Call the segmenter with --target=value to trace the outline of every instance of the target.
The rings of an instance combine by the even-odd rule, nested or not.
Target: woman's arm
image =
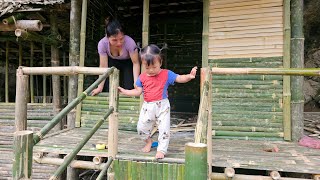
[[[142,87],[137,87],[131,90],[128,90],[121,87],[118,87],[119,92],[122,94],[129,96],[140,96],[142,92]]]
[[[140,73],[140,64],[138,56],[138,52],[136,49],[134,52],[130,54],[130,57],[132,61],[133,65],[133,69],[134,85],[135,87],[135,82],[136,82]]]
[[[105,56],[99,55],[100,63],[99,67],[106,68],[108,67],[108,56]],[[101,82],[96,89],[93,90],[91,94],[93,96],[99,94],[101,92],[102,92],[104,86],[105,80]]]

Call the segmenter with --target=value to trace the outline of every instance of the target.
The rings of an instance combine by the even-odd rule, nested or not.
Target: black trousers
[[[109,56],[108,57],[108,67],[112,67],[113,66],[117,68],[120,72],[120,80],[119,85],[124,88],[127,89],[133,89],[134,78],[133,77],[133,64],[131,59],[122,60],[118,60],[114,59]],[[103,91],[105,92],[109,92],[109,78],[107,78],[104,85]]]

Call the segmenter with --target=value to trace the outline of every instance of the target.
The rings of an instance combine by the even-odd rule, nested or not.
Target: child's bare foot
[[[158,159],[163,159],[164,158],[164,154],[160,151],[157,151],[155,158]]]
[[[146,141],[145,139],[146,144],[144,148],[141,150],[146,153],[151,151],[152,141],[151,137],[150,139],[149,137]]]

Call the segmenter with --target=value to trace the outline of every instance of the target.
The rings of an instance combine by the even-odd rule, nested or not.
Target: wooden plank
[[[218,8],[222,8],[239,7],[253,5],[257,5],[267,3],[278,2],[282,0],[224,0],[226,1],[220,0],[213,0],[211,1],[210,2],[210,6],[212,6]]]
[[[222,55],[239,55],[256,54],[269,54],[269,56],[273,55],[275,53],[283,53],[283,49],[281,48],[271,48],[273,49],[268,49],[252,50],[248,50],[232,51],[214,51],[213,49],[209,49],[209,56],[214,55],[212,56],[217,56],[217,55],[221,56]],[[253,55],[252,57],[254,57]]]
[[[283,12],[281,11],[277,11],[279,12],[269,12],[253,14],[238,15],[222,17],[215,17],[212,15],[209,16],[209,22],[212,21],[216,22],[227,21],[235,20],[250,19],[254,19],[266,17],[278,17],[283,15]]]
[[[271,17],[262,17],[245,19],[233,20],[217,22],[214,18],[210,18],[209,21],[210,26],[208,26],[212,29],[224,27],[224,28],[241,27],[251,26],[258,25],[278,24],[284,23],[281,16],[273,16]]]
[[[234,10],[221,12],[218,11],[218,12],[214,9],[210,9],[209,12],[209,16],[213,18],[230,17],[234,16],[251,15],[263,13],[268,13],[283,12],[283,10],[282,6],[272,7],[261,8],[253,9],[248,7],[250,6],[246,6],[249,8],[245,8],[237,11],[238,10]]]
[[[209,42],[210,40],[227,39],[232,39],[245,38],[262,37],[279,36],[283,36],[283,31],[281,30],[279,31],[263,32],[259,33],[249,34],[236,34],[228,33],[227,35],[213,36],[211,33],[209,36]]]
[[[211,28],[209,30],[210,33],[219,32],[229,32],[245,30],[254,30],[261,29],[278,28],[283,28],[283,24],[281,22],[275,23],[277,22],[273,22],[269,24],[258,25],[254,24],[255,25],[238,26],[232,27],[227,28],[223,27],[218,28],[211,24],[210,25]]]
[[[244,6],[236,6],[237,5],[233,4],[235,6],[230,7],[219,8],[219,6],[210,6],[210,10],[214,10],[216,12],[236,11],[247,10],[257,9],[266,8],[271,8],[277,6],[283,6],[283,2],[280,0],[276,0],[273,2],[266,2],[259,4],[248,4]]]
[[[282,45],[283,43],[283,37],[281,36],[269,36],[267,37],[258,37],[244,38],[226,39],[213,39],[209,41],[209,48],[230,47],[241,47],[250,46],[269,45]]]

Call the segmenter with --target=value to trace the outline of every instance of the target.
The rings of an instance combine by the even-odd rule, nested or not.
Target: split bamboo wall
[[[114,167],[115,177],[116,180],[127,179],[160,179],[160,180],[164,179],[168,179],[183,180],[184,178],[184,172],[185,168],[184,164],[171,163],[145,162],[141,162],[125,160],[116,160],[112,163],[114,163]]]
[[[245,67],[258,68],[272,68],[283,67],[283,47],[284,43],[283,20],[283,0],[210,0],[209,13],[209,25],[208,62],[210,67],[228,67],[241,68]],[[282,140],[284,136],[283,115],[283,76],[251,75],[238,76],[224,75],[214,75],[213,80],[212,119],[213,135],[215,138],[240,139],[259,139]]]
[[[101,93],[96,96],[89,96],[83,101],[81,109],[81,127],[93,127],[97,121],[103,117],[105,113],[109,106],[108,97],[108,93]],[[136,131],[136,127],[139,115],[140,109],[140,97],[131,97],[119,96],[119,129],[126,130]],[[108,128],[108,123],[104,123],[100,128]]]

